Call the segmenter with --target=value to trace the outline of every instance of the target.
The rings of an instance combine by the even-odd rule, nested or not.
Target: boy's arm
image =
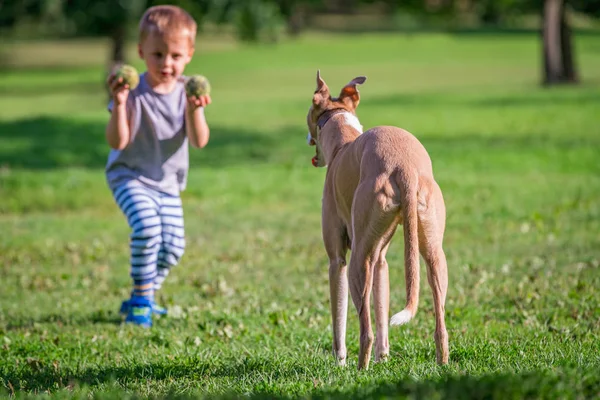
[[[126,106],[129,93],[129,85],[123,83],[123,78],[116,78],[114,71],[108,76],[107,81],[112,97],[112,101],[109,107],[111,112],[111,116],[106,128],[105,135],[107,141],[111,148],[118,150],[124,149],[130,143],[130,131]]]
[[[188,97],[188,101],[185,118],[186,120],[186,133],[190,142],[193,147],[202,148],[206,146],[208,142],[210,134],[210,130],[206,121],[204,113],[204,107],[211,103],[210,96],[206,95],[199,98],[193,97]]]
[[[105,135],[106,135],[106,139],[110,147],[116,150],[122,150],[130,143],[130,132],[127,115],[126,102],[119,104],[115,104],[112,110],[110,119],[107,125]]]

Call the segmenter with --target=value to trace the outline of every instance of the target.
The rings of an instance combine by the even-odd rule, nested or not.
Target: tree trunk
[[[303,28],[304,22],[304,16],[301,7],[298,5],[294,5],[290,11],[290,13],[287,17],[287,31],[290,36],[298,36]]]
[[[121,24],[123,25],[113,26],[110,32],[111,44],[110,52],[110,56],[108,60],[107,69],[103,78],[103,82],[106,78],[117,66],[126,62],[125,57],[125,50],[127,38],[126,28],[125,24]],[[110,94],[107,84],[105,87],[110,101]]]
[[[543,82],[547,85],[563,83],[573,83],[577,82],[577,74],[575,68],[573,52],[571,31],[566,18],[566,12],[564,0],[546,0],[544,5],[543,26],[542,34],[543,40],[544,76]]]
[[[299,35],[304,25],[304,8],[300,1],[293,0],[278,0],[279,11],[281,15],[285,18],[286,22],[287,34],[294,37]]]
[[[331,12],[343,14],[354,14],[356,10],[357,0],[326,0],[325,3],[326,8]]]
[[[578,76],[575,63],[574,44],[573,46],[572,31],[568,22],[566,13],[564,11],[561,20],[561,43],[565,82],[572,83],[578,83]]]
[[[111,34],[112,44],[112,48],[111,61],[113,65],[123,63],[125,62],[125,55],[126,33],[126,27],[123,25],[119,25],[114,27]]]

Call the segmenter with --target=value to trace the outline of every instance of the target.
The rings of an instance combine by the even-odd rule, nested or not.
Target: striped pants
[[[155,290],[159,290],[171,267],[177,264],[184,252],[185,245],[182,203],[180,197],[171,195],[151,189],[139,182],[133,180],[125,183],[114,190],[113,194],[116,202],[126,217],[132,232],[130,238],[131,260],[131,275],[134,285],[133,295],[148,297],[152,297]]]

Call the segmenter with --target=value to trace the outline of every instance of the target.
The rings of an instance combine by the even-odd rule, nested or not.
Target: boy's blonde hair
[[[141,43],[147,37],[149,33],[154,32],[167,36],[178,33],[183,33],[189,37],[191,47],[194,47],[197,30],[197,24],[191,15],[181,8],[173,5],[159,5],[148,8],[142,17],[139,26],[139,39]]]

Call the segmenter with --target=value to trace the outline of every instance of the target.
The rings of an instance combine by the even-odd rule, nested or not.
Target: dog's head
[[[309,131],[307,138],[308,145],[316,146],[316,154],[311,161],[315,167],[322,167],[326,166],[326,162],[322,153],[319,132],[322,126],[319,126],[320,122],[320,118],[330,111],[336,110],[347,111],[354,115],[357,107],[360,101],[360,97],[357,85],[366,82],[366,77],[362,76],[354,78],[347,85],[343,87],[338,97],[336,98],[331,97],[329,89],[327,85],[320,75],[320,71],[317,71],[317,86],[312,99],[312,103],[308,112],[307,119],[307,123]]]

